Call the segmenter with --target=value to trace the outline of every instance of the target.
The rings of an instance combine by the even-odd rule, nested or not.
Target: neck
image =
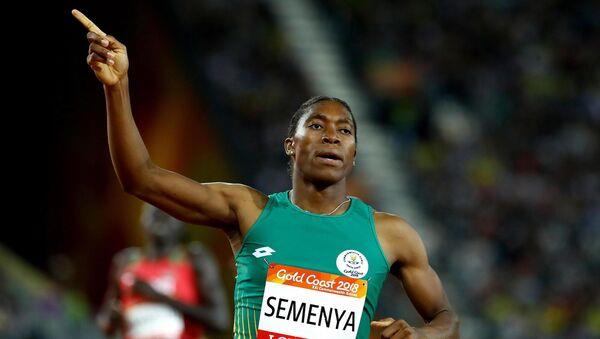
[[[153,242],[147,247],[146,252],[147,257],[154,260],[169,256],[170,253],[176,248],[177,244],[173,242],[161,243],[156,241]]]
[[[335,184],[324,187],[319,187],[312,183],[305,183],[299,180],[295,180],[293,183],[293,189],[290,195],[290,198],[294,204],[303,210],[318,214],[328,214],[343,202],[348,199],[345,178],[343,180]],[[347,202],[331,215],[343,214],[348,209],[349,205]]]

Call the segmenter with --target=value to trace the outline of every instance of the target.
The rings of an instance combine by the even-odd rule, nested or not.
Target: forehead
[[[302,120],[307,121],[313,119],[317,119],[330,120],[338,122],[347,122],[352,124],[352,118],[349,112],[346,107],[342,104],[338,102],[330,100],[325,100],[314,104],[311,106],[305,115]]]

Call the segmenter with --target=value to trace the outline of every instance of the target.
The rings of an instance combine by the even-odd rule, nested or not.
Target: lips
[[[329,164],[334,164],[334,165],[338,164],[343,163],[343,159],[342,156],[335,152],[331,151],[321,151],[323,152],[318,152],[316,153],[316,157],[323,162]]]

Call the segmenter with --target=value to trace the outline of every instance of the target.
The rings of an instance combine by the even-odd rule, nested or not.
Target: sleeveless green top
[[[379,295],[384,281],[389,271],[389,266],[376,236],[373,215],[373,208],[356,197],[350,196],[350,206],[343,214],[327,216],[304,211],[291,202],[287,191],[271,194],[263,211],[245,236],[241,248],[235,257],[237,272],[234,294],[235,313],[234,318],[234,338],[256,338],[268,265],[274,263],[297,267],[340,275],[346,275],[338,269],[338,256],[348,250],[362,254],[368,265],[367,273],[360,279],[368,280],[368,290],[356,338],[368,338]]]

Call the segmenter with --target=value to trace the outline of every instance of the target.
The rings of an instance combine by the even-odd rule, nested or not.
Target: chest
[[[325,220],[309,220],[290,220],[286,222],[263,225],[252,230],[248,235],[236,259],[238,274],[257,281],[264,281],[269,264],[280,264],[335,274],[343,275],[354,278],[369,279],[372,275],[387,272],[387,267],[382,255],[381,249],[375,239],[375,234],[367,221],[350,225],[342,222],[333,222]]]

